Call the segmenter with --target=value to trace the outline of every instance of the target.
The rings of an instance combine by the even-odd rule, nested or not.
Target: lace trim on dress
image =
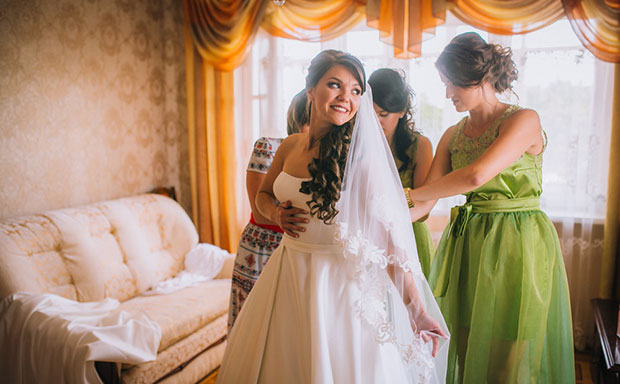
[[[434,366],[432,358],[425,347],[425,343],[420,335],[414,332],[414,336],[410,344],[399,343],[394,332],[394,328],[390,320],[389,311],[390,300],[389,287],[392,283],[386,271],[389,264],[399,267],[406,271],[412,271],[416,277],[423,275],[419,261],[413,263],[396,255],[387,255],[386,250],[378,248],[362,235],[361,230],[354,234],[349,233],[347,223],[338,223],[335,236],[336,241],[342,246],[349,276],[357,284],[360,291],[360,296],[356,303],[356,313],[360,318],[373,332],[375,340],[380,344],[391,343],[395,345],[405,363],[415,365],[419,373],[418,382],[423,383],[430,383]]]

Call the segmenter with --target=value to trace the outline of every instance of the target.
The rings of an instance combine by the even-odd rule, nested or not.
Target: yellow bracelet
[[[414,208],[415,204],[413,200],[411,198],[410,193],[409,193],[411,189],[409,188],[404,188],[404,191],[406,199],[408,206],[408,208]]]

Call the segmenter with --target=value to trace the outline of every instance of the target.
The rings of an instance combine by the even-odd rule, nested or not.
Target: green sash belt
[[[460,206],[452,207],[450,217],[450,225],[457,236],[462,236],[469,220],[473,213],[487,213],[510,212],[531,211],[540,209],[540,200],[537,196],[532,198],[522,198],[495,200],[486,200],[472,201]]]

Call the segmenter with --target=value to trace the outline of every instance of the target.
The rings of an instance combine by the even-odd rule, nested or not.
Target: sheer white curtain
[[[516,89],[520,104],[537,110],[549,141],[543,160],[543,193],[540,204],[554,222],[559,235],[570,288],[575,347],[580,351],[593,344],[594,324],[590,299],[598,296],[601,263],[606,197],[610,139],[613,66],[598,60],[566,36],[573,35],[562,33],[568,23],[564,20],[547,28],[529,35],[504,38],[513,49],[520,72]]]
[[[423,57],[409,61],[392,58],[392,48],[380,42],[378,32],[363,25],[336,39],[321,43],[309,43],[275,38],[261,31],[245,63],[236,72],[236,95],[239,165],[240,185],[245,185],[245,170],[254,140],[261,136],[282,137],[286,136],[286,110],[291,99],[304,85],[306,71],[312,57],[323,49],[334,48],[350,52],[363,60],[368,76],[379,67],[402,68],[416,93],[414,116],[417,128],[436,146],[443,132],[462,117],[445,98],[445,90],[434,67],[437,56],[454,35],[467,31],[476,31],[488,40],[512,47],[519,72],[514,94],[505,96],[506,100],[538,111],[549,142],[544,157],[543,192],[541,204],[556,226],[560,238],[570,286],[576,348],[583,349],[590,343],[593,332],[593,320],[589,300],[597,296],[602,246],[602,228],[605,211],[608,165],[613,67],[596,59],[579,43],[566,20],[561,20],[546,28],[526,35],[506,36],[491,35],[466,25],[449,15],[446,24],[436,29],[436,35],[422,44]],[[431,214],[429,222],[434,239],[438,240],[445,224],[450,207],[462,203],[463,197],[441,199]],[[249,218],[249,203],[244,189],[238,192],[241,219]]]
[[[566,115],[571,119],[558,129],[548,133],[550,142],[557,141],[559,145],[549,145],[548,153],[545,157],[544,170],[551,169],[552,173],[543,175],[549,180],[544,189],[542,205],[547,208],[559,234],[570,288],[575,347],[580,350],[593,345],[594,321],[591,308],[590,299],[598,296],[603,246],[603,228],[605,213],[609,152],[613,70],[610,64],[594,60],[593,89],[589,90],[588,104],[577,102],[573,104],[576,109]],[[581,56],[575,62],[576,71],[583,70],[582,66],[589,66]],[[585,99],[578,95],[566,95],[565,98]],[[560,89],[557,99],[564,98]],[[555,188],[558,192],[552,193]],[[547,190],[553,191],[547,194]]]

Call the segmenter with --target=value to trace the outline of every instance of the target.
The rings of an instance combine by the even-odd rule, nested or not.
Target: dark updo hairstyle
[[[309,115],[307,93],[305,89],[303,89],[294,96],[289,106],[287,114],[287,134],[289,135],[301,132],[301,128],[305,125],[309,124],[310,119]]]
[[[333,126],[326,135],[320,139],[318,158],[314,159],[308,166],[312,180],[302,182],[300,192],[312,195],[307,203],[311,214],[327,224],[331,224],[338,213],[335,206],[340,197],[343,176],[353,129],[354,119],[339,126]],[[323,50],[311,62],[306,79],[306,90],[310,90],[315,87],[328,70],[337,65],[341,65],[347,68],[355,77],[360,85],[363,94],[366,87],[366,77],[362,63],[353,55],[336,50]],[[310,105],[308,110],[312,110]]]
[[[512,91],[512,82],[518,78],[518,72],[512,57],[512,49],[496,44],[489,44],[478,34],[474,32],[468,32],[456,36],[444,49],[435,63],[438,70],[455,86],[465,88],[478,86],[485,81],[489,82],[498,94],[508,90]]]
[[[414,134],[413,107],[413,99],[414,95],[413,91],[407,82],[404,75],[393,69],[387,68],[382,68],[373,72],[368,80],[373,96],[373,102],[385,111],[392,113],[400,113],[404,111],[406,112],[398,121],[392,141],[394,145],[396,156],[402,163],[399,168],[399,172],[406,170],[412,160],[408,150],[415,139]]]

